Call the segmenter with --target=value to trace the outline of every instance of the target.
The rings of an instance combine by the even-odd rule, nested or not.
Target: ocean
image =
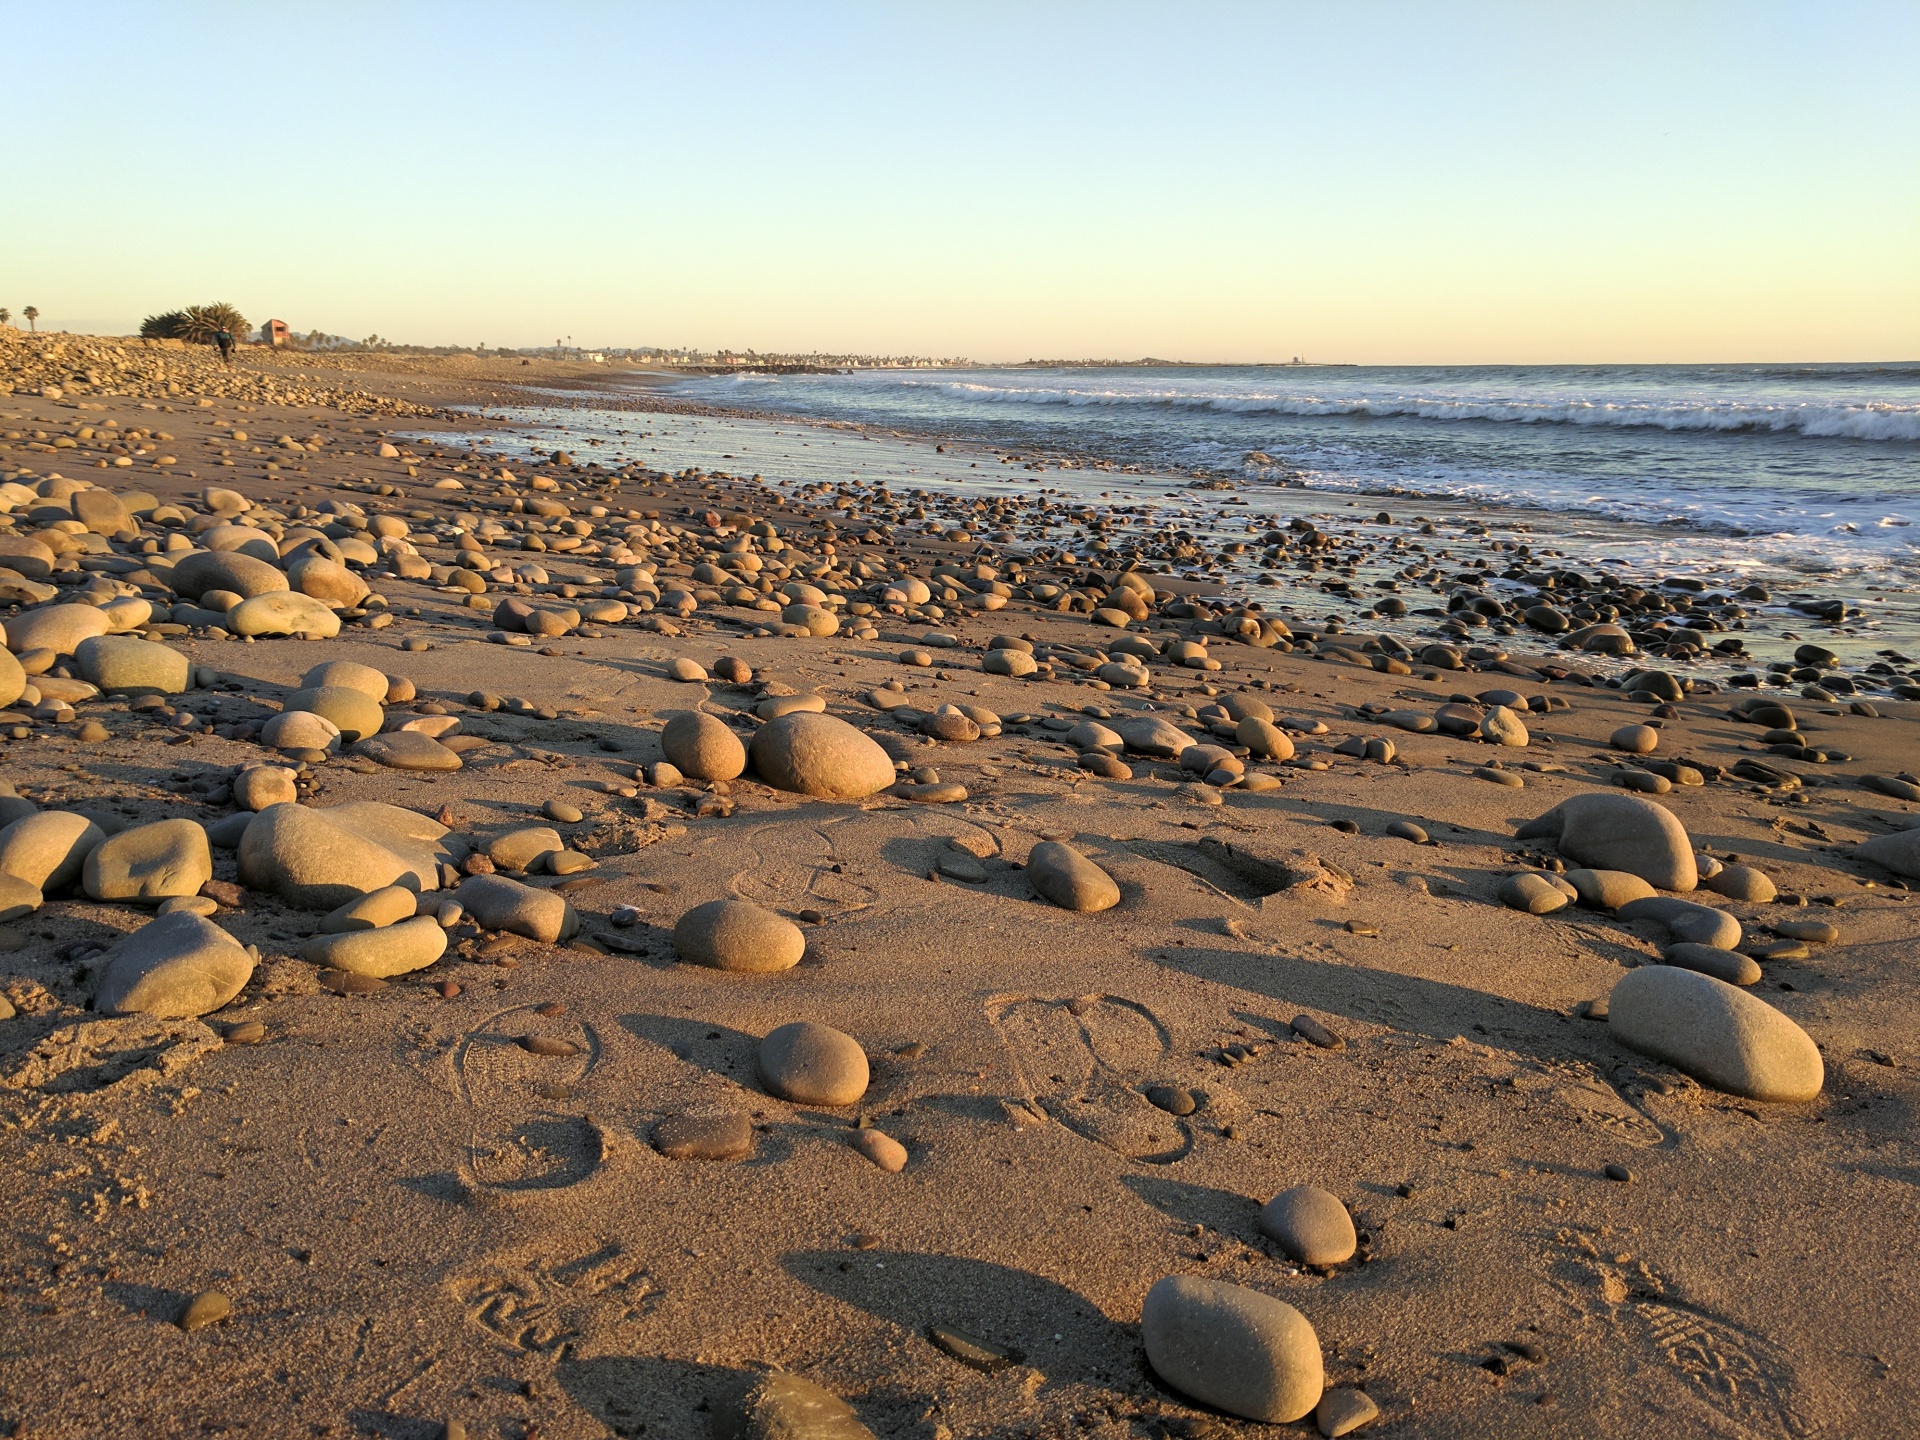
[[[1412,495],[1658,526],[1662,563],[1751,566],[1906,589],[1920,582],[1920,366],[1919,362],[1877,365],[1410,367],[1085,367],[867,371],[838,375],[696,377],[674,384],[668,394],[713,405],[818,421],[849,421],[911,435],[1071,456],[1151,471],[1231,478],[1252,492],[1280,486],[1339,494]]]

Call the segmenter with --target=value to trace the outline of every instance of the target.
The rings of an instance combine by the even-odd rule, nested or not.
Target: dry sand
[[[639,628],[666,611],[509,647],[487,640],[493,603],[372,572],[385,628],[349,622],[335,640],[161,635],[219,677],[214,688],[137,713],[125,697],[0,718],[0,775],[44,809],[81,808],[124,825],[230,808],[207,799],[239,765],[273,757],[208,728],[256,725],[322,660],[361,661],[414,686],[487,742],[449,774],[387,770],[347,754],[312,767],[308,802],[381,801],[444,817],[480,847],[559,800],[583,813],[557,829],[594,863],[567,890],[583,921],[560,947],[456,926],[452,949],[373,994],[338,995],[298,955],[319,919],[254,889],[215,922],[260,950],[246,989],[205,1021],[107,1021],[87,1011],[98,948],[151,913],[55,895],[4,930],[0,1431],[27,1436],[690,1436],[750,1371],[794,1371],[844,1397],[877,1436],[1254,1436],[1280,1431],[1191,1403],[1147,1366],[1138,1336],[1148,1287],[1170,1273],[1247,1285],[1295,1305],[1313,1323],[1331,1387],[1362,1387],[1388,1436],[1832,1436],[1903,1433],[1914,1404],[1918,920],[1903,884],[1850,847],[1909,816],[1915,805],[1861,788],[1916,764],[1916,705],[1875,693],[1876,717],[1792,696],[1801,727],[1854,759],[1818,767],[1767,755],[1727,692],[1682,699],[1663,722],[1658,757],[1760,758],[1812,777],[1797,793],[1729,777],[1660,795],[1696,846],[1758,866],[1811,905],[1732,902],[1750,940],[1808,917],[1839,929],[1805,958],[1767,959],[1757,993],[1818,1043],[1825,1085],[1806,1104],[1767,1104],[1723,1093],[1634,1052],[1582,1012],[1634,967],[1658,960],[1664,934],[1575,906],[1543,917],[1502,906],[1503,878],[1553,857],[1522,821],[1612,782],[1616,729],[1650,708],[1614,689],[1472,672],[1387,673],[1212,637],[1217,671],[1153,664],[1150,689],[1094,689],[1059,661],[1053,679],[983,673],[988,637],[1105,651],[1120,633],[1020,596],[1089,568],[1032,569],[1004,609],[949,606],[935,623],[884,613],[875,639],[753,636],[780,616],[703,601],[675,634]],[[716,520],[769,520],[803,559],[820,559],[829,498],[810,508],[745,484],[516,465],[505,496],[464,448],[420,446],[388,460],[375,431],[429,424],[393,402],[514,404],[509,376],[308,366],[243,356],[241,385],[184,353],[148,353],[57,400],[23,392],[51,382],[24,339],[3,352],[4,476],[33,484],[52,473],[194,502],[223,484],[286,516],[331,498],[404,516],[533,493],[526,479],[552,475],[551,497],[618,538],[630,510],[685,529],[689,565],[725,543]],[[733,717],[769,694],[817,695],[965,793],[958,803],[801,797],[746,777],[649,787],[661,725],[684,708]],[[1298,758],[1328,766],[1256,764],[1279,788],[1206,787],[1173,762],[1129,757],[1132,779],[1080,770],[1058,728],[1093,705],[1128,718],[1148,705],[1207,739],[1182,708],[1248,694],[1326,728]],[[736,896],[800,921],[807,953],[770,976],[675,963],[670,931],[692,905]],[[760,1037],[796,1019],[851,1035],[873,1071],[859,1104],[829,1111],[768,1094],[755,1068]],[[1526,716],[1525,750],[1384,727],[1362,705],[1433,710],[1510,684],[1570,707]],[[1354,1260],[1321,1270],[1293,1263],[1255,1228],[1277,1192],[1312,1183],[1350,1209],[1361,1241]],[[1076,914],[1037,898],[1021,863],[1042,839],[1068,839],[1118,882],[1117,906]],[[649,1143],[663,1118],[710,1110],[746,1112],[752,1149],[738,1161],[668,1160]],[[873,708],[866,697],[897,680],[921,712],[945,701],[994,711],[1002,733],[935,743]],[[890,542],[836,541],[839,578],[855,559],[976,564],[979,546],[902,526]],[[1272,889],[1223,862],[1220,843],[1301,865],[1311,851],[1350,877]],[[615,582],[607,555],[523,554],[517,533],[489,557],[581,578],[572,604]],[[1605,676],[1662,663],[1571,656],[1522,631],[1513,660]],[[1015,1354],[1005,1366],[973,1369],[928,1341],[950,1326]],[[116,468],[82,425],[172,435]],[[711,671],[722,655],[751,667],[749,683],[684,684],[667,667],[688,656]],[[906,1148],[899,1173],[874,1165],[852,1142],[876,1126]],[[1349,736],[1392,738],[1395,763],[1330,753]],[[187,1331],[194,1296],[225,1296],[220,1322]],[[516,715],[469,706],[471,691],[528,701]],[[1193,616],[1135,624],[1156,641],[1180,637]],[[1198,1101],[1183,1117],[1152,1106],[1164,1085]],[[904,665],[929,629],[961,642]],[[1497,754],[1523,788],[1475,776]],[[232,851],[214,850],[217,883],[235,879]]]

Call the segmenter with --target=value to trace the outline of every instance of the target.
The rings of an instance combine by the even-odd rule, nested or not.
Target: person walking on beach
[[[223,329],[216,333],[214,338],[225,365],[231,367],[231,358],[234,346],[234,337],[230,331]]]

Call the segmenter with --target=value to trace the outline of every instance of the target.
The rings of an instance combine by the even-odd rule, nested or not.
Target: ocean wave
[[[1651,402],[1458,397],[1406,395],[1383,396],[1191,394],[1172,389],[1141,392],[985,385],[975,381],[898,381],[903,387],[936,389],[953,399],[979,403],[1202,410],[1248,415],[1269,414],[1309,417],[1414,418],[1441,421],[1646,428],[1674,431],[1796,433],[1810,437],[1903,442],[1920,441],[1920,407],[1874,402],[1854,404],[1786,404]]]

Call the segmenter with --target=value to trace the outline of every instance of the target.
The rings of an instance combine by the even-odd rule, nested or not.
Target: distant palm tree
[[[24,317],[28,320],[31,332],[35,332],[37,328],[35,323],[40,313],[34,305],[28,305],[22,312]]]
[[[11,316],[10,311],[4,308],[0,308],[0,326],[5,326],[10,322]]]
[[[247,333],[250,327],[239,311],[230,304],[216,303],[207,305],[189,306],[184,313],[184,322],[180,331],[181,336],[193,343],[213,344],[219,332],[224,331],[237,338]]]

